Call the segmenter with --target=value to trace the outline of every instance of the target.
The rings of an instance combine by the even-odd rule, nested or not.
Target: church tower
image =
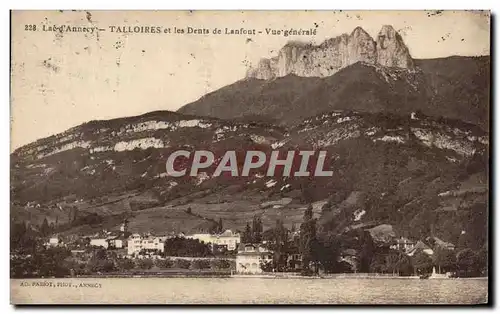
[[[122,223],[120,227],[120,231],[125,234],[128,232],[128,220],[125,219]]]

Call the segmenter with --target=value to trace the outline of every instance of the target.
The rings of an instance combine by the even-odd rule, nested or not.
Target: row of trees
[[[185,259],[151,259],[147,258],[135,260],[124,258],[113,260],[107,260],[103,263],[100,264],[104,266],[97,269],[91,269],[92,273],[99,272],[124,272],[136,270],[149,270],[154,268],[163,269],[181,269],[204,270],[210,269],[215,271],[228,270],[232,267],[231,261],[224,259],[195,259],[191,260]]]
[[[173,237],[175,238],[170,238],[165,241],[165,254],[172,256],[197,257],[208,257],[213,256],[211,249],[209,245],[200,241],[196,239],[192,239],[180,237]]]
[[[260,243],[262,240],[263,225],[260,217],[254,216],[253,220],[252,221],[252,226],[248,222],[247,224],[241,238],[242,243]]]
[[[80,275],[86,275],[104,273],[136,271],[141,270],[148,270],[154,267],[161,269],[181,269],[204,270],[210,269],[214,271],[228,270],[234,267],[234,263],[226,259],[152,259],[148,258],[138,259],[119,258],[114,252],[102,249],[96,250],[89,254],[85,253],[85,256],[73,257],[68,249],[56,247],[38,250],[35,255],[20,255],[11,258],[10,269],[11,278],[54,277],[62,277]]]
[[[289,231],[284,227],[282,222],[278,219],[274,228],[265,232],[265,236],[268,241],[268,248],[274,252],[272,265],[263,265],[266,270],[285,271],[290,268],[287,264],[287,256],[298,251],[302,257],[301,266],[301,272],[305,275],[310,275],[318,273],[320,269],[325,272],[330,273],[342,272],[389,273],[401,275],[424,274],[432,272],[435,266],[437,273],[451,272],[460,277],[481,276],[487,272],[487,246],[475,251],[469,248],[458,250],[450,250],[436,246],[432,257],[421,251],[410,257],[407,254],[390,249],[387,245],[376,245],[368,231],[359,231],[351,235],[339,235],[332,232],[323,232],[318,234],[316,221],[313,217],[313,209],[310,204],[305,211],[300,229],[300,237],[289,240]],[[354,248],[355,253],[351,252],[350,263],[340,258],[343,248]]]
[[[379,253],[374,256],[369,268],[370,272],[383,273],[390,273],[402,275],[409,275],[416,274],[418,275],[431,273],[434,267],[437,273],[442,273],[449,272],[453,273],[458,277],[473,277],[486,275],[487,267],[487,258],[484,251],[475,252],[470,249],[464,249],[457,252],[453,250],[441,249],[436,249],[432,257],[422,252],[420,252],[410,257],[403,253],[391,252],[384,254]]]
[[[43,277],[63,277],[69,275],[69,269],[65,266],[63,262],[70,254],[68,250],[60,248],[52,248],[46,249],[42,247],[39,247],[28,255],[17,255],[11,256],[10,265],[10,272],[11,278]]]
[[[209,230],[210,233],[213,234],[219,234],[223,232],[224,230],[222,218],[219,218],[218,222],[214,222]]]

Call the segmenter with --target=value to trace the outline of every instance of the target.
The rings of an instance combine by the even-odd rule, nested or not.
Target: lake
[[[475,304],[487,302],[488,290],[488,282],[487,278],[473,279],[437,279],[433,280],[405,279],[358,279],[348,278],[326,279],[287,279],[265,278],[96,278],[67,278],[63,279],[11,279],[11,303],[55,303],[102,304],[106,303],[145,304],[293,304],[419,304],[423,303],[440,304]]]

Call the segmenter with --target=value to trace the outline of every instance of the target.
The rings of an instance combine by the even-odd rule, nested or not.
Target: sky
[[[243,78],[249,65],[257,63],[260,58],[274,56],[288,40],[298,40],[319,44],[329,38],[350,32],[359,25],[375,38],[382,25],[390,24],[399,31],[414,59],[446,57],[452,55],[472,56],[489,55],[490,41],[489,13],[466,11],[239,11],[58,11],[16,11],[12,13],[11,62],[11,151],[38,139],[62,132],[71,127],[90,121],[137,115],[156,110],[176,110],[208,93]],[[282,29],[316,29],[316,35],[300,36],[265,35],[265,28]],[[87,33],[53,32],[48,28],[61,25],[104,29]],[[161,29],[162,33],[124,33],[116,32],[118,26],[124,28],[137,26]],[[249,35],[224,35],[225,30],[242,28],[262,30],[263,34]],[[210,34],[174,34],[174,27],[184,30],[188,27],[209,29]],[[221,29],[223,34],[212,34],[213,28]],[[163,33],[169,27],[172,33]]]

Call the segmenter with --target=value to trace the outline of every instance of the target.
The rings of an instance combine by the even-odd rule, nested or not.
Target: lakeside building
[[[127,247],[127,255],[137,255],[143,250],[149,250],[154,251],[156,250],[163,253],[165,249],[164,246],[164,242],[162,237],[157,237],[149,235],[132,234],[128,240]]]
[[[413,248],[412,248],[405,253],[409,256],[414,256],[416,253],[421,252],[422,252],[430,256],[434,254],[434,251],[427,245],[421,241],[418,241]]]
[[[121,235],[113,235],[103,238],[91,238],[90,241],[90,245],[93,246],[101,247],[107,249],[115,248],[116,249],[121,249],[125,247],[127,242],[125,237]]]
[[[415,247],[416,243],[415,241],[409,239],[404,237],[400,237],[400,238],[395,240],[395,241],[390,247],[391,249],[407,252],[411,250]]]
[[[89,237],[91,246],[101,247],[105,249],[120,249],[126,247],[126,235],[121,232],[103,232],[103,234],[99,234],[92,237]]]
[[[260,264],[266,263],[272,261],[273,257],[271,252],[265,248],[259,245],[253,244],[240,244],[238,247],[238,252],[236,256],[236,272],[244,274],[256,274],[264,272],[263,271]]]
[[[425,240],[436,248],[442,249],[453,250],[455,249],[455,245],[451,243],[444,241],[437,237],[433,236],[434,237],[429,237]]]
[[[196,239],[207,244],[222,246],[225,246],[227,250],[233,250],[237,249],[238,245],[241,241],[241,237],[239,233],[234,233],[229,229],[220,234],[201,233],[197,234],[187,235],[185,238]]]
[[[107,249],[121,249],[127,246],[127,240],[130,234],[128,231],[128,221],[124,220],[120,226],[119,231],[111,231],[103,230],[100,232],[89,237],[91,246],[101,247]]]

